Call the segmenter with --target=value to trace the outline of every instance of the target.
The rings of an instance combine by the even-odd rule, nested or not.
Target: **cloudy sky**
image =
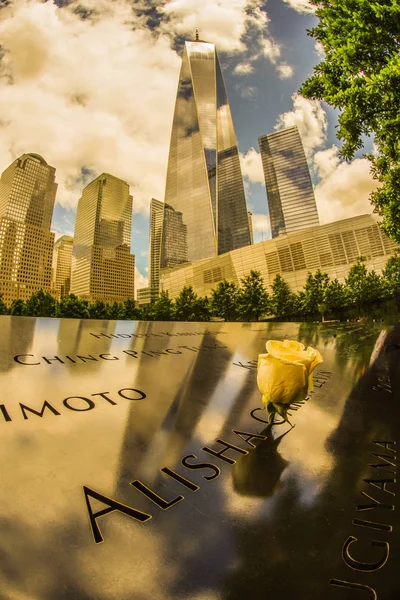
[[[77,203],[83,186],[104,171],[128,181],[134,200],[132,251],[136,256],[138,288],[147,284],[149,205],[152,196],[163,201],[170,134],[183,40],[194,38],[195,27],[199,26],[200,38],[216,44],[223,70],[241,155],[248,206],[253,213],[254,242],[270,237],[267,202],[258,145],[258,136],[295,124],[299,126],[312,174],[321,223],[372,211],[367,198],[376,185],[369,173],[369,164],[361,155],[351,163],[340,161],[338,154],[340,144],[336,138],[337,114],[330,108],[298,96],[296,92],[321,58],[321,50],[305,32],[316,23],[312,7],[303,0],[0,0],[0,172],[24,152],[38,152],[55,168],[58,190],[52,228],[56,233],[73,235]],[[366,151],[372,150],[372,142],[366,141]]]

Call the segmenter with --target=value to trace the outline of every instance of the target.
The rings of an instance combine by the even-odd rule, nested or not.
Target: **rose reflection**
[[[281,476],[289,462],[283,458],[278,451],[278,447],[283,438],[293,429],[293,427],[275,439],[273,438],[272,431],[273,425],[269,424],[260,434],[267,438],[258,442],[255,448],[250,451],[248,455],[238,458],[233,468],[233,485],[235,490],[242,495],[267,498],[272,496],[283,484],[281,480]]]

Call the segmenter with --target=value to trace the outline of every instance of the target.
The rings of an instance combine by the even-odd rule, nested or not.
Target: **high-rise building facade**
[[[2,174],[0,180],[0,293],[7,305],[17,298],[26,299],[41,289],[50,292],[51,284],[51,274],[54,234],[50,232],[50,228],[57,188],[55,181],[55,170],[39,154],[29,153],[17,158]]]
[[[158,295],[159,285],[159,279],[160,259],[163,223],[164,211],[164,202],[162,202],[153,198],[150,204],[150,230],[149,253],[149,286],[156,296]]]
[[[165,203],[164,207],[163,224],[161,246],[161,252],[160,267],[164,268],[187,262],[187,225],[184,224],[182,212],[176,211],[169,204]],[[182,259],[186,256],[186,260]]]
[[[295,126],[259,137],[259,142],[267,192],[272,234],[273,238],[311,227],[319,225],[319,220],[311,178],[304,150],[298,128]]]
[[[163,237],[160,262],[163,267],[214,256],[250,244],[250,237],[244,189],[236,138],[221,69],[214,45],[197,40],[185,44],[173,120],[164,204],[181,217],[182,227],[186,227],[186,241]],[[164,220],[170,218],[172,213],[165,212]],[[165,245],[168,241],[175,247]]]
[[[250,244],[253,244],[254,242],[253,232],[252,217],[252,212],[250,211],[248,211],[248,218],[250,237]]]
[[[54,243],[52,270],[52,290],[58,299],[68,296],[70,292],[71,284],[71,267],[72,261],[73,239],[71,236],[63,235]]]
[[[127,183],[107,173],[103,173],[85,187],[78,204],[74,236],[71,285],[71,292],[89,301],[102,300],[107,302],[122,301],[129,298],[134,299],[134,275],[135,257],[130,252],[130,245],[132,214],[132,197],[129,193],[129,187]]]

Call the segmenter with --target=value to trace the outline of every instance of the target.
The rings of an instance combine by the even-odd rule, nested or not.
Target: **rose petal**
[[[270,355],[260,355],[259,362],[257,378],[257,383],[260,391],[263,397],[262,399],[264,404],[271,402],[275,403],[288,404],[292,402],[300,396],[304,396],[307,389],[308,380],[306,367],[302,364],[288,364]]]
[[[305,350],[305,346],[301,343],[294,340],[289,340],[285,339],[283,342],[283,347],[289,349],[294,352],[302,352]]]
[[[310,366],[310,374],[311,374],[317,365],[323,362],[323,358],[319,351],[317,350],[315,350],[315,356],[313,361]]]

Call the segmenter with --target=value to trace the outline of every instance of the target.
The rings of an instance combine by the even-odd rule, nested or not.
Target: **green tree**
[[[269,308],[269,293],[265,290],[263,280],[259,271],[251,270],[249,275],[241,279],[242,286],[239,291],[238,296],[238,310],[240,318],[245,321],[249,321],[254,320],[258,321],[261,316],[268,312]]]
[[[387,262],[382,274],[385,285],[389,295],[393,296],[397,307],[400,311],[400,254],[396,252],[395,256],[390,257]]]
[[[348,296],[347,289],[345,285],[341,283],[336,279],[332,280],[334,281],[329,282],[325,289],[324,298],[324,303],[326,310],[328,314],[342,318],[343,316],[349,301]]]
[[[107,304],[103,301],[98,300],[89,306],[89,317],[92,319],[108,319],[109,317],[109,305]]]
[[[58,303],[56,299],[50,294],[40,289],[36,294],[31,294],[33,295],[27,300],[25,310],[25,314],[29,316],[44,317],[55,317],[57,312],[57,307]]]
[[[325,291],[329,282],[329,278],[327,274],[322,272],[318,269],[315,274],[308,273],[305,285],[304,286],[304,295],[302,299],[302,311],[304,315],[312,315],[319,314],[323,316],[326,309],[324,302]]]
[[[193,290],[192,286],[184,286],[177,298],[175,300],[175,319],[179,321],[206,321],[210,320],[210,312],[208,299],[199,297]]]
[[[22,316],[26,314],[26,308],[24,300],[20,299],[16,299],[12,301],[10,308],[10,315],[18,316]]]
[[[139,314],[140,312],[134,300],[130,299],[126,299],[123,303],[124,311],[123,319],[130,320],[136,320],[139,318]]]
[[[88,302],[84,300],[79,299],[75,294],[69,294],[71,295],[62,298],[59,303],[58,307],[57,316],[64,318],[89,318]]]
[[[296,311],[296,296],[292,293],[288,284],[281,276],[280,274],[277,274],[272,284],[272,293],[270,297],[270,309],[271,313],[278,317],[286,318],[292,316]]]
[[[211,293],[210,306],[212,314],[218,317],[222,318],[226,321],[235,321],[237,316],[238,306],[238,295],[239,291],[235,283],[224,280],[218,283],[217,287],[213,289]]]
[[[322,44],[325,54],[324,60],[314,67],[314,74],[301,86],[300,93],[309,98],[322,100],[340,111],[338,137],[344,142],[341,151],[342,156],[350,160],[363,145],[363,136],[373,136],[378,153],[366,156],[371,162],[373,175],[382,185],[369,196],[377,212],[383,216],[382,227],[390,237],[400,243],[400,18],[400,5],[398,0],[310,0],[318,8],[315,13],[320,22],[307,33]]]
[[[357,316],[361,316],[367,305],[383,299],[385,295],[385,287],[383,278],[376,274],[374,271],[368,272],[364,257],[359,257],[356,263],[350,270],[346,279],[346,287],[347,285],[350,304],[357,310]]]
[[[0,294],[0,315],[6,315],[8,312],[7,307],[3,300],[2,299],[2,294]]]
[[[154,320],[154,316],[152,303],[142,304],[138,309],[138,319],[141,320],[148,321],[152,321]]]
[[[159,321],[172,321],[174,317],[174,306],[172,300],[170,299],[167,291],[161,291],[158,299],[152,304],[152,309],[154,320]]]
[[[116,301],[112,303],[114,304],[109,305],[108,310],[108,319],[115,320],[119,320],[124,318],[125,313],[124,306],[123,304]]]

